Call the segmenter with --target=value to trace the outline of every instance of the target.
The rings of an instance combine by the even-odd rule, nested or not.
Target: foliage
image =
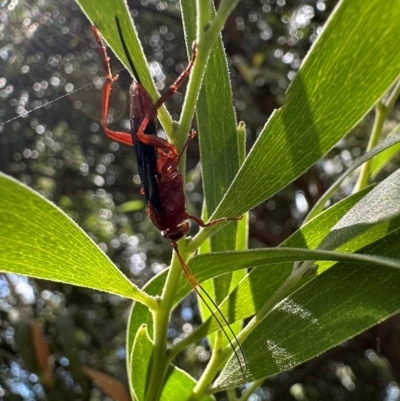
[[[222,312],[233,326],[243,349],[247,365],[246,380],[254,382],[242,399],[247,399],[264,378],[284,371],[312,358],[399,311],[398,287],[400,275],[399,234],[399,171],[395,172],[373,188],[367,187],[368,179],[375,170],[366,164],[356,193],[324,211],[317,207],[311,212],[309,221],[277,248],[245,251],[247,218],[239,223],[222,224],[202,230],[194,238],[178,243],[190,269],[201,283],[215,277],[215,296]],[[236,122],[226,60],[219,33],[236,1],[223,0],[215,14],[209,2],[182,1],[182,11],[188,53],[195,38],[198,44],[198,56],[189,81],[180,122],[176,127],[165,108],[159,117],[168,136],[179,148],[184,143],[196,107],[205,200],[204,215],[213,218],[242,215],[289,184],[325,155],[378,102],[376,121],[382,121],[398,96],[398,85],[391,88],[400,73],[400,58],[393,40],[400,11],[395,5],[372,1],[366,5],[360,0],[343,0],[337,7],[287,91],[285,105],[272,115],[244,161],[244,139]],[[127,280],[82,231],[58,209],[37,194],[2,174],[1,224],[0,234],[3,245],[0,251],[1,269],[5,271],[83,286],[124,296],[135,301],[128,324],[127,347],[127,364],[131,395],[139,400],[172,399],[212,399],[211,393],[243,384],[243,373],[237,359],[221,334],[211,336],[213,355],[198,382],[170,362],[186,347],[219,329],[212,316],[183,340],[167,348],[167,329],[171,311],[191,290],[182,274],[179,262],[174,255],[169,270],[159,274],[142,289]],[[141,79],[153,97],[158,97],[124,2],[80,0],[80,5],[122,62],[127,63],[117,33],[114,16],[119,15],[124,34]],[[379,157],[379,167],[389,160],[387,151],[400,142],[396,129],[390,138],[364,156],[362,162]],[[373,145],[381,133],[381,124],[375,124],[371,139]],[[251,317],[250,322],[241,330],[241,321]],[[202,254],[191,257],[199,246]],[[389,89],[389,99],[381,100]]]

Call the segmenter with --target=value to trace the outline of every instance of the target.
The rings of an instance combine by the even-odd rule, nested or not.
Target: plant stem
[[[195,62],[189,78],[186,96],[182,108],[182,112],[176,136],[177,136],[177,147],[180,148],[186,139],[191,125],[199,91],[202,81],[203,74],[204,72],[209,54],[203,44],[203,41],[198,41],[196,61]]]
[[[387,114],[386,108],[380,100],[375,107],[375,119],[372,131],[366,151],[367,152],[374,148],[378,142],[381,135],[383,125],[385,121]],[[363,164],[359,178],[353,192],[357,192],[361,190],[367,186],[369,182],[370,176],[370,170],[371,160],[370,160]]]
[[[208,25],[210,18],[210,2],[207,0],[197,0],[198,23],[197,26],[197,56],[190,76],[186,95],[183,106],[177,134],[178,147],[182,146],[190,128],[196,105],[197,99],[199,93],[207,63],[212,47],[218,38],[227,18],[234,7],[239,0],[223,0],[212,22]]]
[[[206,40],[213,38],[212,45],[218,36],[219,36],[228,17],[231,13],[233,9],[240,0],[223,0],[220,4],[216,14],[213,20],[207,30],[204,34]],[[204,0],[200,0],[201,3]]]
[[[380,100],[377,104],[375,108],[375,119],[371,135],[366,151],[367,152],[374,148],[378,142],[382,132],[383,125],[389,113],[393,107],[400,94],[400,80],[398,80],[394,86],[391,92],[386,100]],[[368,160],[363,166],[358,180],[353,192],[357,192],[363,189],[368,185],[370,177],[370,168],[372,160]]]
[[[173,254],[171,265],[161,298],[161,301],[157,310],[153,312],[154,326],[154,346],[150,377],[148,384],[148,392],[146,395],[146,400],[151,401],[158,400],[164,383],[164,379],[169,363],[169,358],[167,358],[167,332],[170,315],[174,300],[174,296],[182,271],[179,261],[175,252]]]
[[[249,388],[246,389],[246,390],[238,401],[247,401],[257,388],[261,386],[264,380],[265,379],[260,379],[255,381],[254,381]]]
[[[188,401],[196,401],[201,400],[204,396],[209,385],[218,372],[220,368],[221,364],[220,357],[222,341],[221,333],[217,333],[213,351],[209,362],[199,381],[197,383]]]

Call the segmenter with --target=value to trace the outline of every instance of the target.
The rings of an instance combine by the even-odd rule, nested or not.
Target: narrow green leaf
[[[379,0],[372,0],[367,3],[362,0],[342,0],[332,15],[320,37],[314,45],[288,90],[285,105],[279,110],[275,112],[259,137],[225,197],[213,217],[238,215],[252,208],[284,187],[312,165],[320,158],[362,118],[383,95],[400,73],[400,54],[397,50],[397,43],[393,38],[398,36],[398,26],[397,22],[400,18],[400,8],[396,2],[383,2]]]
[[[182,370],[170,364],[166,377],[166,382],[164,386],[160,397],[160,401],[185,401],[189,399],[192,394],[194,388],[196,384],[196,382],[189,374]],[[201,398],[202,401],[215,401],[214,397],[210,395]]]
[[[356,253],[343,253],[332,251],[309,250],[296,248],[275,248],[262,250],[253,250],[245,252],[224,252],[198,256],[202,264],[215,272],[252,267],[258,267],[257,272],[265,270],[263,277],[268,277],[268,280],[261,281],[256,279],[255,274],[250,275],[228,298],[229,302],[224,302],[219,308],[229,322],[234,322],[240,319],[250,316],[259,310],[269,298],[289,276],[294,265],[286,262],[311,261],[351,261],[358,264],[367,263],[375,264],[400,270],[400,259],[394,259],[386,257],[385,253],[367,255]],[[208,321],[192,336],[196,339],[201,338],[209,332],[219,328],[215,322]],[[398,230],[380,240],[392,240],[392,236]],[[247,298],[240,297],[240,291],[246,291]],[[220,267],[213,269],[214,263],[218,263]],[[243,289],[244,285],[250,286],[251,290]],[[261,298],[258,291],[264,291]],[[385,246],[389,247],[393,243],[389,243]],[[383,247],[379,250],[384,253]]]
[[[232,97],[226,59],[223,49],[221,40],[219,40],[212,49],[203,82],[197,105],[197,118],[199,130],[199,137],[202,166],[202,176],[208,215],[216,208],[239,169],[239,154],[235,113],[231,101]],[[228,218],[237,216],[224,216]]]
[[[148,381],[149,366],[151,362],[154,344],[152,342],[148,334],[146,325],[142,324],[136,334],[130,357],[131,363],[129,367],[130,382],[136,401],[145,401],[146,391],[146,384]]]
[[[343,262],[338,264],[304,285],[297,291],[280,302],[261,322],[242,343],[253,380],[281,372],[297,365],[356,335],[400,310],[400,270],[382,266],[362,263]],[[390,257],[400,257],[400,229],[390,235],[363,249],[363,254],[386,254]],[[241,373],[234,358],[231,359],[214,386],[219,389],[235,386],[241,382]]]
[[[189,51],[193,42],[196,38],[196,34],[197,22],[196,18],[197,16],[196,4],[196,0],[187,0],[181,3],[181,7],[183,26],[184,30],[187,49]]]
[[[215,274],[220,274],[226,271],[241,269],[248,267],[265,267],[273,263],[279,263],[312,260],[310,261],[321,261],[325,260],[363,262],[376,263],[388,267],[399,268],[399,261],[390,259],[383,256],[369,255],[361,255],[357,253],[344,253],[332,251],[303,249],[302,248],[276,248],[258,249],[246,251],[226,252],[218,252],[211,254],[201,255],[195,260],[195,264],[200,263]]]
[[[26,186],[5,175],[0,173],[0,243],[0,271],[19,274],[86,287],[123,296],[141,301],[149,297],[140,290],[123,275],[94,243],[70,218],[54,205]]]

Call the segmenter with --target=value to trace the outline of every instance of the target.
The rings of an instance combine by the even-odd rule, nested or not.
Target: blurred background
[[[73,0],[32,0],[28,2],[5,0],[0,5],[0,170],[27,184],[60,207],[87,232],[128,278],[141,287],[152,277],[167,266],[171,253],[170,241],[165,241],[146,215],[139,177],[132,149],[109,140],[100,126],[102,93],[103,64],[88,21]],[[0,275],[0,400],[112,400],[92,379],[102,380],[92,371],[82,371],[83,366],[99,370],[127,385],[125,359],[125,330],[131,302],[122,298],[81,288],[9,275]],[[330,0],[241,0],[222,31],[230,68],[237,119],[246,123],[248,150],[254,142],[273,110],[283,105],[285,92],[306,54],[337,2]],[[400,319],[395,316],[380,325],[309,362],[283,374],[267,379],[250,400],[399,400],[400,392],[397,383],[400,378]],[[373,113],[362,122],[322,160],[291,185],[250,212],[250,247],[276,246],[300,226],[308,211],[325,190],[365,149],[373,118]],[[178,0],[130,0],[128,4],[141,38],[151,71],[160,91],[169,86],[187,64]],[[111,101],[112,128],[121,130],[129,127],[127,97],[131,77],[111,54],[112,71],[120,73],[120,79],[114,86]],[[187,187],[188,211],[199,216],[202,202],[198,147],[195,139],[188,148],[187,166],[190,182]],[[183,335],[200,323],[194,295],[181,304],[172,320],[169,332],[170,341]],[[195,377],[199,377],[209,355],[205,341],[189,350],[176,362]],[[178,119],[183,96],[176,94],[167,106],[174,118]],[[350,177],[342,186],[337,199],[350,193],[356,177]],[[395,126],[400,114],[397,108],[384,126],[387,133]],[[119,207],[127,201],[134,201],[128,214]],[[396,168],[394,164],[381,174],[387,174]]]

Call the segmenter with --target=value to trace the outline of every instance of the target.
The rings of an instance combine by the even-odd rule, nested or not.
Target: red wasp
[[[114,140],[134,147],[138,163],[139,173],[143,187],[142,191],[146,198],[147,212],[152,222],[161,232],[163,236],[171,241],[171,245],[175,251],[181,264],[183,270],[190,284],[212,313],[228,340],[237,357],[244,378],[244,370],[237,352],[219,319],[211,309],[198,289],[200,288],[219,313],[239,347],[241,353],[245,362],[244,353],[229,324],[212,299],[202,287],[190,271],[178,250],[177,241],[185,236],[189,229],[188,219],[193,219],[200,227],[209,227],[221,221],[232,220],[237,220],[237,218],[222,218],[205,223],[199,218],[187,213],[186,208],[183,179],[178,167],[179,161],[189,142],[195,136],[196,132],[192,128],[188,138],[180,153],[172,144],[156,135],[156,117],[157,111],[178,89],[183,82],[189,75],[195,61],[197,48],[195,42],[192,49],[192,55],[188,65],[177,79],[157,101],[153,104],[149,95],[140,82],[132,61],[129,56],[126,44],[123,38],[118,18],[116,18],[117,25],[122,45],[136,79],[132,82],[129,92],[131,133],[114,131],[110,130],[107,125],[109,99],[113,83],[118,79],[118,75],[112,75],[105,46],[97,28],[92,27],[93,32],[101,48],[106,74],[103,92],[102,125],[107,136]]]

